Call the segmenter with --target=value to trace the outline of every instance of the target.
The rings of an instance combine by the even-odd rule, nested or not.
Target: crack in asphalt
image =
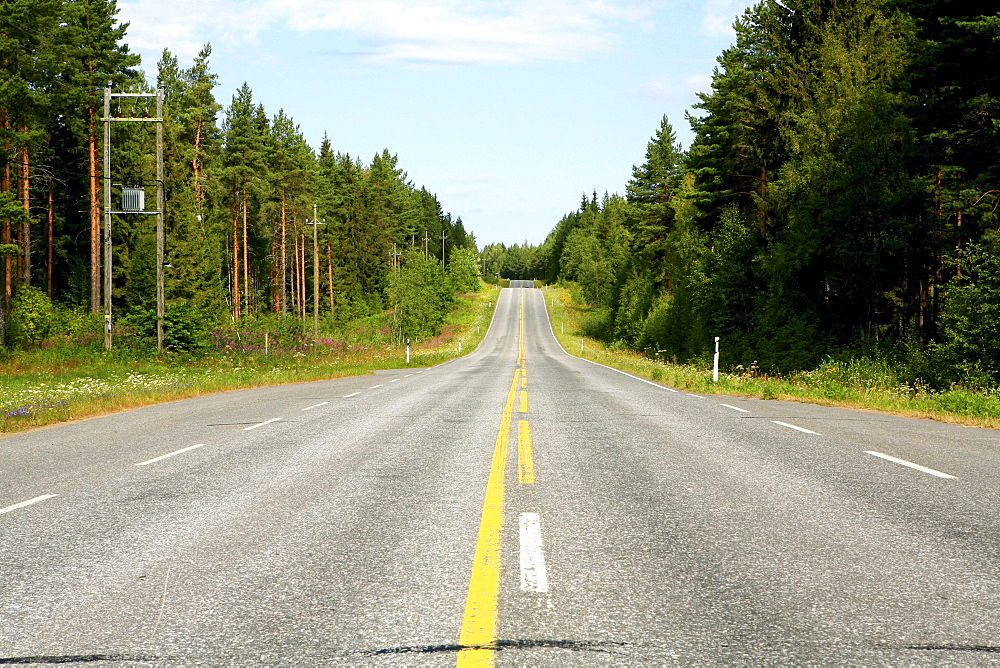
[[[141,662],[162,661],[163,657],[155,657],[121,654],[96,654],[68,655],[53,655],[10,657],[0,657],[0,665],[43,664],[113,662]]]
[[[516,649],[549,648],[566,649],[574,651],[613,653],[612,649],[626,647],[629,643],[612,641],[582,641],[546,639],[498,640],[494,643],[485,646],[452,644],[417,646],[406,646],[390,648],[384,648],[362,652],[363,655],[370,656],[397,654],[424,653],[437,653],[458,652],[465,649],[488,649],[495,650]]]

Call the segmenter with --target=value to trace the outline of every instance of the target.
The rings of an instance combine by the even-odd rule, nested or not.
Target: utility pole
[[[156,93],[156,118],[161,119],[156,125],[156,168],[157,190],[156,198],[157,218],[156,236],[157,240],[156,268],[157,298],[157,351],[162,352],[164,344],[164,316],[165,310],[164,277],[165,232],[164,209],[164,176],[163,153],[164,149],[163,128],[163,108],[164,94],[163,89],[158,89]]]
[[[157,299],[157,350],[162,351],[163,341],[164,298],[163,293],[164,221],[163,144],[163,89],[158,89],[156,93],[113,93],[110,83],[104,92],[104,148],[103,180],[104,184],[104,345],[107,350],[112,348],[112,271],[113,255],[111,231],[112,214],[157,215],[157,257],[156,261]],[[156,141],[156,211],[146,211],[144,207],[144,197],[140,191],[138,199],[123,204],[121,211],[112,211],[111,140],[111,126],[113,122],[153,122],[157,124]],[[111,113],[112,98],[156,98],[156,112],[154,117],[113,117]]]
[[[318,338],[319,293],[319,276],[318,253],[318,234],[317,230],[318,226],[325,223],[325,219],[321,222],[317,217],[317,204],[314,203],[313,207],[314,211],[314,216],[311,223],[307,220],[307,224],[311,224],[313,228],[314,254],[314,338]]]
[[[110,350],[112,346],[111,280],[112,276],[111,199],[111,90],[110,83],[105,89],[104,102],[104,159],[103,163],[104,209],[104,257],[103,276],[104,284],[103,289],[104,295],[104,348]]]
[[[426,230],[425,229],[423,240],[424,244],[425,256],[425,261],[429,261],[429,256],[428,243],[430,239]]]
[[[395,241],[393,244],[393,250],[389,253],[392,259],[392,265],[395,271],[399,269],[399,258],[402,254],[402,251],[397,251],[397,245]]]
[[[445,268],[445,240],[448,236],[443,228],[441,233],[442,253],[442,270],[446,269]]]

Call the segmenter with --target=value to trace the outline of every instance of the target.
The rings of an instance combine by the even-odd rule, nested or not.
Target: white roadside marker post
[[[713,382],[716,383],[718,382],[719,372],[719,345],[720,337],[714,337],[715,341],[714,361],[713,366]]]

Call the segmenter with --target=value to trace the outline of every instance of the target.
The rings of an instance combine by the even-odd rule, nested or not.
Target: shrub
[[[186,300],[178,300],[165,305],[164,313],[164,349],[176,352],[190,352],[206,349],[211,345],[210,326],[203,314]],[[157,333],[157,318],[155,310],[147,309],[137,309],[128,315],[122,322],[134,329],[136,335],[146,340],[149,345],[155,345]]]
[[[43,291],[32,287],[23,287],[17,293],[12,301],[8,333],[10,346],[25,347],[36,344],[46,338],[52,330],[54,310],[51,301]]]

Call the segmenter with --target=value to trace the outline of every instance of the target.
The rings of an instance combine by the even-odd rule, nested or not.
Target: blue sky
[[[120,20],[131,23],[127,40],[151,76],[164,46],[176,54],[185,68],[204,43],[213,44],[212,69],[221,77],[217,97],[225,107],[244,80],[271,115],[283,107],[315,148],[327,133],[335,149],[368,160],[385,147],[396,154],[411,180],[437,194],[444,209],[461,218],[480,243],[540,243],[563,215],[577,207],[584,192],[623,192],[633,165],[643,162],[647,142],[666,113],[685,148],[692,138],[685,116],[699,90],[707,90],[716,57],[733,42],[732,21],[753,3],[743,0],[173,0],[119,0]]]

